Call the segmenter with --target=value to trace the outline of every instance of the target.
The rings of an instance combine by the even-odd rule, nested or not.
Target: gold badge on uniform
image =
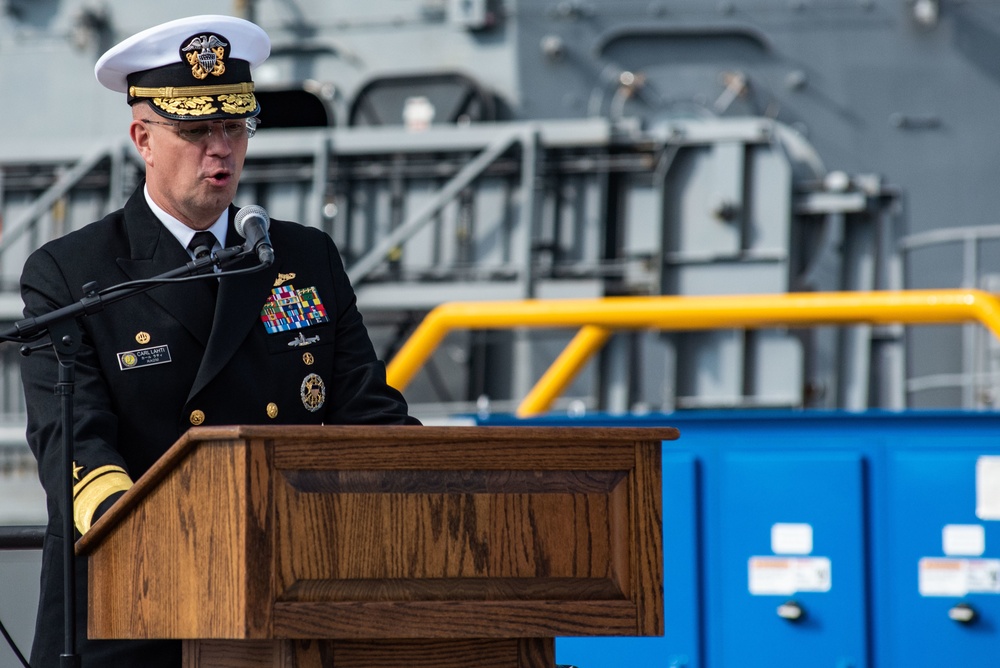
[[[305,408],[311,412],[317,411],[324,405],[326,397],[326,390],[324,380],[318,375],[313,373],[306,376],[303,380],[300,387],[300,397]]]
[[[135,341],[141,345],[144,345],[150,342],[151,336],[148,332],[140,331],[135,336]]]

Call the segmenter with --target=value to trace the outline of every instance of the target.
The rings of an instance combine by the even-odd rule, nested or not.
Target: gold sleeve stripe
[[[99,506],[110,496],[115,493],[128,490],[132,485],[132,481],[120,466],[106,466],[95,470],[86,476],[74,489],[74,522],[81,535],[86,533],[90,529],[94,514]]]
[[[213,96],[225,94],[244,94],[254,92],[254,82],[245,82],[243,83],[208,86],[166,87],[143,87],[131,86],[128,93],[133,97],[168,98]]]
[[[91,471],[80,480],[73,486],[73,494],[74,498],[87,486],[95,479],[109,472],[119,472],[125,474],[125,469],[117,465],[106,465],[97,468]]]

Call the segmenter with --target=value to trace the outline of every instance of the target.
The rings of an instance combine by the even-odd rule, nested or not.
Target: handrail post
[[[541,413],[549,409],[557,396],[563,392],[593,355],[598,350],[614,335],[612,330],[606,328],[587,325],[581,328],[575,336],[528,393],[516,410],[516,417],[525,417]]]

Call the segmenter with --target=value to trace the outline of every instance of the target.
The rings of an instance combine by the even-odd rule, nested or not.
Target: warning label
[[[918,581],[919,591],[922,596],[963,596],[970,593],[1000,594],[1000,559],[970,559],[926,557],[920,559],[918,565]]]
[[[748,561],[749,590],[752,595],[789,595],[799,592],[828,592],[832,585],[832,573],[830,559],[823,557],[797,557],[753,556]]]

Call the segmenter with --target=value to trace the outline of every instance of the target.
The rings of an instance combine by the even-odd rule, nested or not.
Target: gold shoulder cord
[[[115,493],[128,490],[132,485],[132,481],[122,467],[115,465],[106,465],[93,470],[75,485],[73,489],[74,505],[74,521],[78,531],[83,535],[90,529],[94,514],[99,506],[110,496]]]

